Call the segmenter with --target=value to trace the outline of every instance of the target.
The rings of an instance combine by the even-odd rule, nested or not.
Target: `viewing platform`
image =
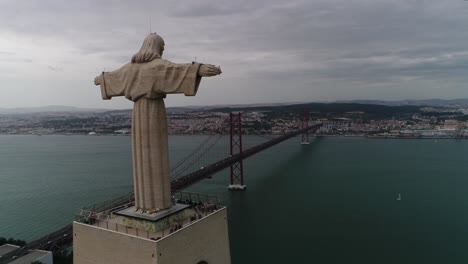
[[[175,194],[175,205],[167,210],[162,210],[152,214],[135,212],[134,203],[130,203],[122,207],[112,209],[101,212],[95,212],[81,208],[76,214],[78,222],[134,236],[155,240],[160,239],[172,233],[225,208],[217,197],[207,195],[185,192],[179,192]]]
[[[135,211],[134,204],[131,202],[125,205],[99,212],[84,209],[80,209],[77,213],[77,220],[74,224],[74,257],[81,263],[196,263],[200,261],[208,261],[208,263],[230,263],[229,242],[227,234],[227,210],[215,196],[184,192],[179,192],[174,194],[173,200],[174,204],[170,209],[152,213],[143,213]],[[207,252],[206,248],[213,249]]]

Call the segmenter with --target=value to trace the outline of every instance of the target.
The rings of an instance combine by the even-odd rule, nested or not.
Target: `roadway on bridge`
[[[178,191],[186,188],[206,178],[210,175],[214,174],[224,169],[241,160],[245,159],[286,140],[311,130],[320,128],[323,124],[319,123],[305,128],[294,131],[248,149],[241,153],[232,156],[214,163],[187,175],[171,181],[171,189],[174,191]],[[39,239],[35,240],[20,248],[4,255],[0,259],[0,264],[5,264],[10,262],[20,256],[27,254],[29,250],[39,249],[51,251],[55,252],[71,246],[72,244],[72,234],[73,236],[72,224],[68,224],[63,228]],[[105,208],[103,211],[121,206],[113,204],[111,208]],[[129,203],[126,201],[122,203]]]

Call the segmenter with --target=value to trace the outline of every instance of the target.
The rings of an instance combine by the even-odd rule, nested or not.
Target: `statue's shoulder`
[[[169,61],[161,58],[157,58],[159,59],[155,59],[145,64],[149,68],[153,68],[157,69],[166,68],[175,65],[175,63]]]
[[[161,59],[155,59],[154,61],[159,64],[168,65],[175,64],[165,59],[159,58]]]
[[[130,68],[134,66],[134,63],[130,62],[129,62],[125,64],[119,69],[126,69]]]

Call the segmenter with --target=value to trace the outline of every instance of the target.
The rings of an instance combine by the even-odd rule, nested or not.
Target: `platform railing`
[[[76,221],[86,224],[93,225],[102,228],[140,237],[156,240],[180,229],[195,221],[199,220],[223,208],[222,201],[218,196],[191,192],[183,192],[179,191],[173,193],[173,202],[183,204],[189,205],[188,209],[191,210],[189,214],[182,214],[176,217],[170,219],[164,220],[152,225],[150,229],[144,229],[112,221],[113,212],[134,205],[133,200],[129,200],[127,195],[95,205],[90,206],[80,209],[75,213]],[[103,211],[93,211],[94,208]],[[123,205],[122,202],[128,202]]]

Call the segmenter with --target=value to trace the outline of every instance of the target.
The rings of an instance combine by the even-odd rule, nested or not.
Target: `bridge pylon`
[[[309,126],[309,111],[305,109],[301,112],[301,129],[303,129]],[[309,131],[307,130],[301,134],[301,145],[308,145],[310,144],[309,137]]]
[[[243,161],[242,154],[243,156],[242,143],[242,133],[241,114],[240,112],[236,114],[230,113],[230,155],[231,157],[236,154],[240,156],[239,160],[230,166],[230,185],[227,187],[231,190],[243,190],[247,187],[244,185],[243,168]]]

